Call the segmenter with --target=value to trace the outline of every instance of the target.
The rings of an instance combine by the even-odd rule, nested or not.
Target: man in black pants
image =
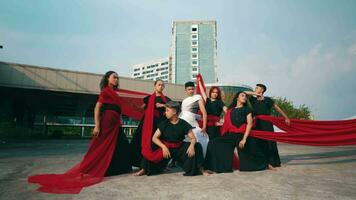
[[[280,107],[275,103],[274,103],[273,99],[269,97],[265,97],[264,94],[268,88],[263,84],[257,84],[254,92],[249,91],[245,91],[250,97],[249,99],[252,106],[254,116],[259,115],[270,115],[273,107],[281,116],[285,118],[285,123],[290,126],[290,120]],[[280,167],[281,163],[278,151],[277,144],[275,141],[262,141],[263,144],[266,145],[266,159],[269,164],[269,168],[272,169],[275,167]],[[273,125],[269,122],[257,119],[254,130],[270,131],[274,131]]]
[[[135,176],[150,175],[154,175],[162,173],[166,169],[167,165],[171,158],[177,161],[179,165],[183,168],[185,176],[192,176],[196,175],[205,174],[202,167],[204,160],[201,145],[195,141],[196,139],[192,131],[192,126],[184,120],[179,118],[178,116],[180,112],[180,105],[176,102],[171,101],[166,104],[166,109],[165,114],[167,119],[159,124],[157,129],[152,138],[152,140],[155,145],[153,145],[153,150],[161,148],[163,153],[163,158],[160,162],[156,163],[150,161],[145,158],[142,159],[141,165],[142,169],[133,175]],[[190,142],[184,142],[185,136],[186,134],[191,139]]]

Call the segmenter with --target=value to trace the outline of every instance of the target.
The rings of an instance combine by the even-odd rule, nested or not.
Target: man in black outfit
[[[265,91],[266,93],[267,87],[263,84],[257,84],[254,92],[248,91],[244,92],[249,95],[249,99],[252,106],[254,116],[259,115],[271,115],[272,109],[273,108],[283,117],[285,118],[285,123],[290,126],[290,120],[281,108],[274,102],[272,98],[264,96]],[[265,153],[267,161],[269,164],[269,168],[272,169],[275,167],[280,167],[281,163],[278,151],[277,144],[275,141],[266,141],[262,140],[262,145],[265,145],[266,147]],[[273,124],[269,122],[257,119],[254,130],[270,131],[274,131]]]

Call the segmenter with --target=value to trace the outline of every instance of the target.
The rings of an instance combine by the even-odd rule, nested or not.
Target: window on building
[[[197,40],[193,40],[191,44],[193,46],[197,46],[198,45],[198,41]]]
[[[197,32],[198,30],[198,25],[194,24],[196,25],[191,25],[191,32]]]
[[[192,56],[192,58],[198,58],[198,55],[195,53],[193,53]]]
[[[198,65],[198,61],[196,60],[192,60],[192,65]]]
[[[198,37],[198,35],[196,34],[192,34],[191,38],[193,39],[197,39]]]
[[[197,52],[198,50],[198,48],[196,47],[192,47],[192,52]]]

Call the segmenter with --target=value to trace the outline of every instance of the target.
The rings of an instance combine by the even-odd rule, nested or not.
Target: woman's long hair
[[[116,73],[115,71],[109,71],[105,73],[100,82],[100,88],[101,90],[107,86],[108,86],[109,80],[108,82],[108,78],[109,78],[111,74]],[[118,88],[118,85],[113,87],[116,89]]]
[[[232,102],[229,106],[228,109],[230,109],[236,107],[237,103],[237,99],[241,93],[247,94],[243,91],[240,91],[235,94],[233,100],[232,98]],[[246,106],[246,102],[245,104],[242,106]]]
[[[216,99],[221,100],[221,92],[220,88],[216,86],[212,86],[209,91],[209,98],[211,98],[211,93],[216,89],[218,91],[218,95]]]

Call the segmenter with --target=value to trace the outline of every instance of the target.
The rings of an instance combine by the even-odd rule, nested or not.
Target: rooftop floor
[[[35,140],[31,141],[0,141],[0,199],[84,199],[88,200],[95,199],[212,199],[304,199],[356,199],[356,146],[342,147],[310,147],[280,144],[279,148],[283,166],[276,171],[246,172],[238,172],[223,174],[215,174],[208,177],[201,176],[191,177],[184,177],[179,170],[156,176],[134,177],[128,174],[107,178],[104,182],[82,190],[79,195],[55,195],[36,192],[37,185],[26,183],[27,176],[40,173],[60,173],[65,171],[80,160],[88,145],[88,140]]]

